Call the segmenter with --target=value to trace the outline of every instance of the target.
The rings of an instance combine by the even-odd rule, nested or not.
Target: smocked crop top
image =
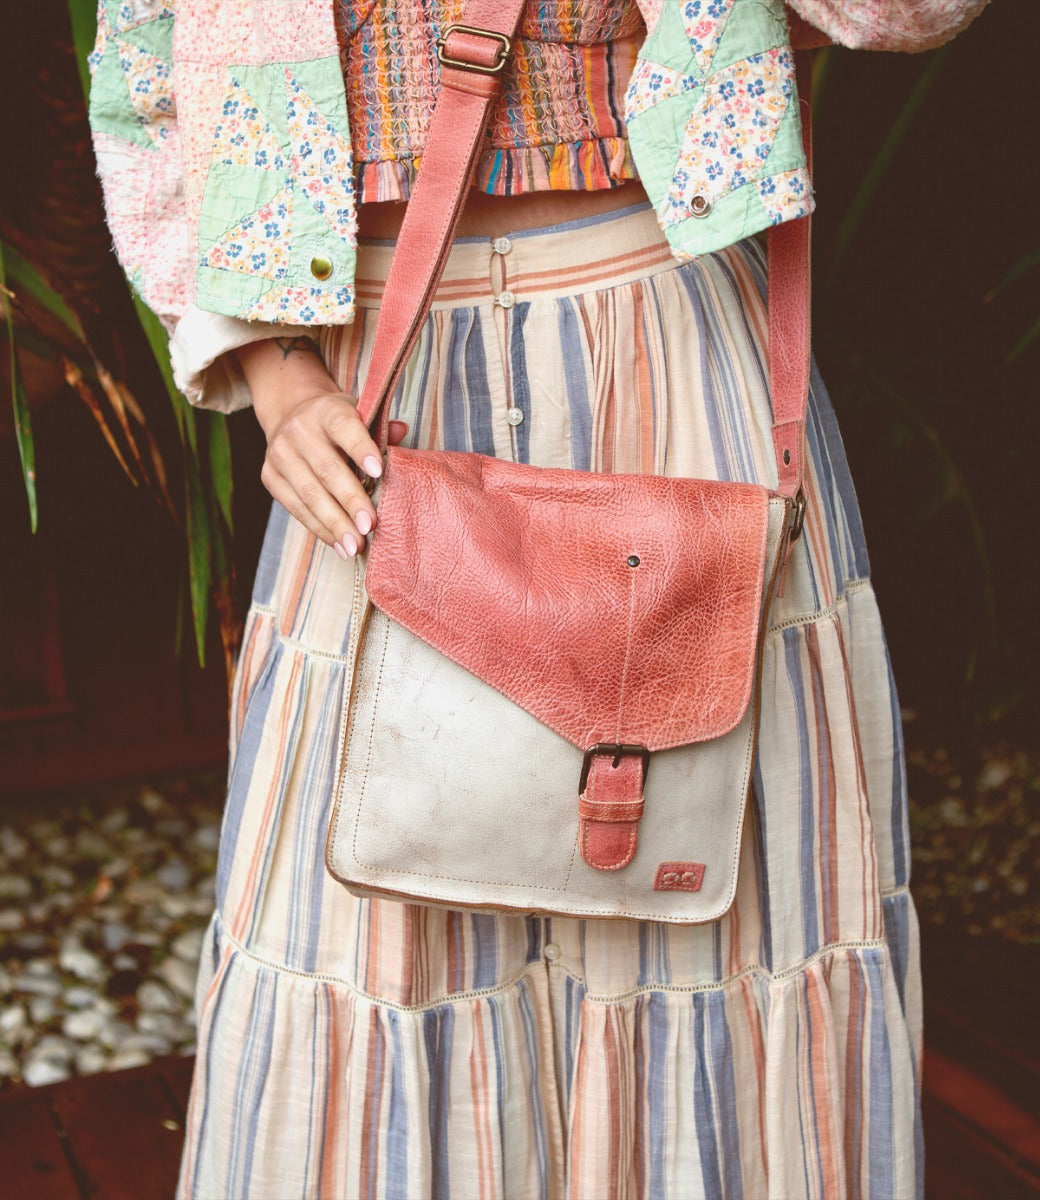
[[[503,195],[547,189],[586,190],[611,187],[636,176],[625,135],[623,99],[646,30],[636,0],[529,0],[516,38],[503,89],[490,121],[487,149],[478,162],[475,185],[488,193]],[[335,0],[336,17],[346,88],[358,201],[406,200],[418,168],[438,93],[440,73],[435,43],[444,27],[460,20],[464,0]]]

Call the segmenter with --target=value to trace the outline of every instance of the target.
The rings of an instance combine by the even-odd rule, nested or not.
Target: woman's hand
[[[348,460],[373,479],[383,473],[380,449],[358,417],[352,399],[340,390],[326,369],[315,342],[307,337],[270,338],[241,347],[236,353],[253,396],[254,410],[267,439],[267,452],[260,477],[265,487],[297,520],[345,559],[355,556],[376,523],[376,511]],[[391,437],[398,442],[404,434],[399,422]]]

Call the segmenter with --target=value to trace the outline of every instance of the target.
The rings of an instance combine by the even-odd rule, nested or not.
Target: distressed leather
[[[631,757],[620,757],[616,763],[609,757],[597,756],[592,759],[585,790],[578,799],[579,841],[583,859],[591,866],[601,870],[617,870],[626,866],[632,861],[637,848],[639,824],[644,808],[643,790],[644,776],[641,760]]]
[[[584,751],[367,602],[364,563],[358,569],[348,659],[353,669],[344,701],[326,858],[330,872],[355,893],[488,911],[514,911],[594,917],[628,917],[689,924],[717,919],[732,904],[753,753],[757,708],[757,669],[752,696],[735,728],[722,737],[654,752],[642,798],[643,812],[631,861],[621,869],[602,870],[582,857],[583,826],[597,812],[576,795]],[[654,889],[663,864],[704,864],[701,889]],[[786,502],[770,502],[765,573],[775,576],[785,529]],[[624,815],[605,794],[595,793],[600,816]],[[510,627],[484,631],[518,651]],[[762,587],[763,610],[773,589]]]
[[[750,700],[766,553],[769,493],[760,485],[536,468],[469,453],[417,451],[391,448],[378,501],[379,522],[369,550],[368,587],[373,604],[583,750],[599,742],[640,744],[654,750],[721,736],[738,724]]]

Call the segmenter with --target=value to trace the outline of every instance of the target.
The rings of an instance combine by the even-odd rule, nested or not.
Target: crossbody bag
[[[443,87],[389,273],[359,411],[385,452],[384,471],[373,492],[379,519],[368,550],[356,565],[344,695],[326,859],[329,871],[356,894],[461,908],[694,923],[718,919],[733,902],[757,728],[761,655],[770,609],[804,517],[803,464],[808,381],[808,219],[787,223],[769,232],[769,362],[778,486],[541,468],[471,453],[387,447],[388,406],[427,313],[450,246],[524,0],[470,0],[463,20],[438,41]]]

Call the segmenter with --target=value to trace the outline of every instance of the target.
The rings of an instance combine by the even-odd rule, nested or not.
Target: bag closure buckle
[[[442,35],[436,42],[438,60],[442,65],[486,75],[498,75],[504,68],[512,49],[511,39],[502,33],[460,24],[454,24],[447,27]],[[449,56],[447,49],[447,40],[455,33],[465,34],[491,39],[498,43],[498,53],[496,61],[489,65]]]
[[[641,745],[610,743],[597,743],[585,751],[583,760],[578,789],[579,795],[585,792],[593,757],[609,757],[613,759],[612,766],[616,769],[623,756],[636,756],[640,758],[642,766],[642,784],[644,788],[648,774],[651,754],[648,747]]]

